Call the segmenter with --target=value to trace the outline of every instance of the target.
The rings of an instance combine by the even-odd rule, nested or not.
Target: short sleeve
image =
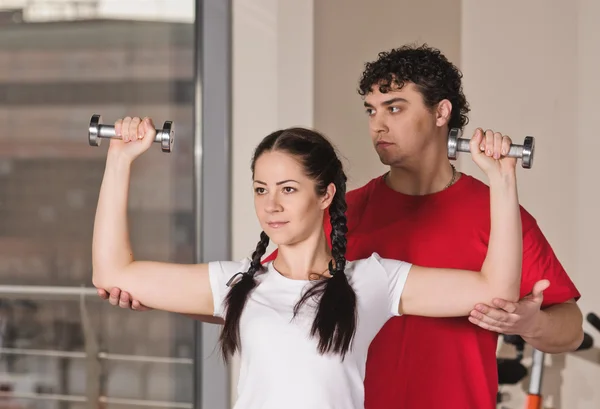
[[[532,219],[527,221],[527,229],[524,233],[523,238],[523,262],[521,292],[521,298],[531,292],[535,283],[543,279],[549,279],[550,285],[544,292],[544,298],[542,307],[547,307],[551,305],[563,303],[571,299],[579,300],[580,293],[558,259],[551,246],[534,219],[526,213],[525,217]]]
[[[217,317],[224,317],[224,301],[229,289],[229,288],[226,284],[235,274],[248,271],[250,264],[250,259],[246,259],[238,262],[232,261],[216,261],[208,263],[209,277],[213,299],[214,307],[214,311],[213,315]]]
[[[412,264],[407,262],[392,259],[382,258],[376,253],[372,255],[382,267],[385,272],[387,280],[389,311],[393,316],[400,316],[399,307],[401,296],[405,286]]]

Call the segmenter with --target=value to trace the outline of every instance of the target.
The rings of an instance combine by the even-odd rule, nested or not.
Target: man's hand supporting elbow
[[[492,305],[478,304],[471,313],[469,319],[474,324],[485,329],[503,334],[520,336],[534,348],[547,353],[559,353],[573,351],[579,347],[583,339],[583,331],[582,327],[583,319],[582,314],[574,299],[542,309],[543,291],[550,285],[546,279],[535,284],[531,293],[515,303],[500,299],[493,300]]]

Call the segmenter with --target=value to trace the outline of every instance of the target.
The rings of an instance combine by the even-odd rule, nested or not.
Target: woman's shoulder
[[[368,257],[355,260],[349,263],[347,267],[348,273],[353,276],[355,275],[372,274],[381,274],[385,277],[391,272],[404,268],[410,267],[410,263],[400,260],[385,258],[380,255],[376,252],[374,252]]]
[[[371,273],[375,273],[381,270],[383,258],[377,253],[373,252],[370,256],[363,258],[347,262],[346,269],[347,273],[350,276],[366,274]]]

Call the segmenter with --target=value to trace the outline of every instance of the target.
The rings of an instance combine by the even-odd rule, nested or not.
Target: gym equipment
[[[532,168],[535,148],[535,138],[531,136],[525,137],[523,145],[511,144],[508,154],[504,156],[522,159],[522,167],[528,169]],[[456,160],[458,152],[470,152],[469,139],[461,138],[462,134],[461,130],[457,128],[452,128],[449,133],[447,145],[448,155],[449,159]]]
[[[512,335],[503,335],[503,339],[506,344],[510,344],[514,346],[516,350],[516,358],[497,358],[498,382],[501,385],[512,385],[517,384],[524,378],[525,378],[528,372],[526,367],[521,362],[523,358],[525,342],[520,336]]]
[[[527,376],[528,372],[527,368],[521,363],[524,353],[525,342],[522,337],[515,335],[502,335],[504,343],[509,344],[514,346],[516,350],[516,358],[496,358],[497,362],[498,382],[499,386],[506,385],[514,385],[518,383]],[[496,403],[499,404],[505,400],[506,396],[499,388],[496,397]]]
[[[116,135],[114,126],[101,124],[102,120],[101,115],[95,114],[91,117],[88,134],[89,145],[93,146],[100,146],[101,140],[102,138],[111,139],[120,139],[122,138]],[[165,121],[162,129],[156,129],[156,136],[154,142],[160,143],[163,152],[171,152],[174,141],[174,125],[172,121]]]
[[[505,343],[515,345],[517,352],[517,357],[513,359],[497,358],[498,366],[498,381],[499,385],[516,384],[526,377],[528,372],[526,368],[520,363],[523,357],[525,342],[519,335],[502,335]],[[531,375],[527,391],[525,409],[542,409],[542,398],[541,389],[543,377],[545,353],[536,349],[532,349],[532,365],[529,371]],[[584,339],[576,351],[580,351],[592,348],[594,344],[593,338],[588,334],[584,332]],[[503,399],[500,389],[497,394],[497,404],[501,403]]]
[[[543,377],[545,353],[536,349],[533,349],[532,354],[532,360],[531,373],[526,402],[526,409],[543,409],[542,404],[542,398],[541,389]],[[582,342],[576,351],[580,351],[590,349],[594,346],[594,340],[590,335],[584,332],[584,337]]]
[[[586,316],[586,319],[596,330],[600,332],[600,319],[595,313],[591,312]]]

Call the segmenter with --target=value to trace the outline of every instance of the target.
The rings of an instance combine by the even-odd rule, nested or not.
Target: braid
[[[220,336],[221,350],[225,361],[241,347],[240,333],[239,324],[242,312],[244,308],[250,292],[256,287],[256,282],[254,275],[262,269],[261,260],[265,253],[269,243],[269,237],[265,232],[261,232],[260,239],[252,256],[252,260],[248,271],[240,274],[242,278],[230,289],[225,299],[225,305],[226,313],[224,326]],[[233,282],[235,275],[228,283]]]
[[[346,276],[345,271],[346,260],[345,255],[347,241],[346,237],[347,229],[345,212],[347,207],[345,198],[346,186],[346,178],[342,170],[335,179],[336,191],[329,210],[332,228],[331,236],[332,242],[332,255],[335,266],[331,261],[329,267],[332,278],[320,281],[307,291],[294,308],[294,314],[297,314],[301,306],[310,298],[321,296],[317,311],[311,330],[311,336],[319,335],[318,349],[320,353],[334,352],[339,353],[343,358],[350,348],[356,329],[357,316],[356,307],[356,295]]]
[[[347,243],[347,222],[346,215],[347,205],[345,200],[346,190],[346,176],[342,171],[336,179],[336,185],[337,189],[330,207],[330,217],[332,229],[331,234],[332,255],[335,262],[335,268],[332,272],[332,274],[339,272],[343,274],[346,262],[345,256]]]
[[[254,277],[254,274],[262,269],[262,264],[261,262],[264,255],[269,244],[269,238],[267,234],[263,231],[260,235],[260,239],[252,256],[252,259],[249,270],[247,273]]]

